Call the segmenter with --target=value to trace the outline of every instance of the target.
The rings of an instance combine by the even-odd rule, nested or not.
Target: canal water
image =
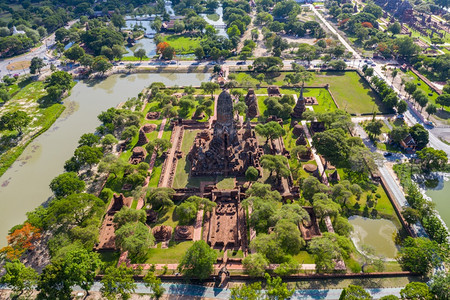
[[[134,56],[134,52],[139,49],[143,48],[146,52],[147,57],[153,57],[156,53],[156,45],[153,39],[147,38],[138,39],[133,47],[126,47],[126,52],[123,56],[128,57]],[[223,9],[221,5],[214,11],[220,18],[216,21],[212,20],[207,17],[207,14],[200,14],[206,21],[209,25],[216,26],[217,35],[227,37],[226,29],[224,28],[225,24],[223,18]],[[141,26],[147,34],[154,34],[157,32],[151,28],[152,21],[146,21],[130,20],[131,16],[127,16],[126,21],[126,29],[131,29],[135,26]],[[171,5],[166,3],[166,11],[168,11],[169,15],[174,16],[174,13]],[[148,17],[148,15],[145,15],[141,17]],[[180,55],[177,56],[180,57]]]
[[[353,216],[349,218],[349,222],[354,226],[354,230],[350,236],[359,252],[364,253],[362,249],[363,245],[368,246],[373,249],[375,254],[387,259],[394,259],[397,254],[397,248],[394,241],[395,235],[398,231],[398,229],[392,221],[385,219],[371,219],[358,216]]]
[[[436,205],[435,209],[438,211],[441,218],[449,229],[450,227],[450,174],[447,173],[440,177],[439,184],[434,188],[425,188],[425,195],[430,198]]]
[[[93,132],[101,124],[96,117],[99,113],[124,101],[135,96],[153,82],[162,82],[169,86],[201,85],[201,82],[210,80],[210,74],[201,73],[175,74],[156,74],[113,75],[104,80],[96,82],[78,82],[72,91],[70,96],[65,100],[66,110],[58,120],[43,134],[34,140],[25,150],[15,163],[0,178],[0,247],[6,246],[6,234],[10,228],[23,222],[26,218],[26,212],[31,211],[44,202],[52,195],[49,184],[52,179],[64,171],[63,167],[66,160],[71,157],[78,143],[79,138],[83,133]]]

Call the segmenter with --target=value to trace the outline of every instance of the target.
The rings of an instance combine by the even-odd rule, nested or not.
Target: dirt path
[[[194,226],[193,241],[197,241],[202,239],[201,233],[202,233],[203,214],[204,213],[203,210],[199,210],[197,214],[196,221]]]
[[[164,174],[160,175],[163,177],[159,186],[162,187],[170,187],[171,185],[169,181],[170,177],[170,173],[172,169],[174,162],[175,155],[177,148],[177,144],[179,140],[181,132],[182,132],[182,127],[180,126],[175,126],[172,133],[173,139],[172,137],[173,144],[169,151],[169,152],[166,159],[166,166],[164,172]]]
[[[250,40],[252,39],[251,35],[251,31],[256,27],[253,24],[255,16],[255,12],[253,9],[252,12],[250,14],[251,19],[252,19],[250,24],[247,28],[247,29],[242,36],[239,43],[237,47],[237,51],[238,53],[241,52],[241,51],[244,46],[244,41],[246,40]]]

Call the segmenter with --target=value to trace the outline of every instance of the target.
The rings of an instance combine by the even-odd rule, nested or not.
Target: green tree
[[[147,144],[146,149],[149,152],[147,153],[152,153],[155,151],[158,157],[162,152],[163,152],[167,150],[172,147],[172,145],[169,140],[156,138],[157,139],[152,140]]]
[[[262,291],[261,282],[255,282],[251,284],[244,284],[231,288],[231,295],[230,299],[235,300],[255,300],[264,299]]]
[[[415,238],[407,237],[404,241],[402,247],[399,252],[398,260],[404,269],[414,272],[422,274],[428,274],[432,268],[439,266],[441,262],[441,258],[444,259],[449,254],[444,252],[439,245],[435,241],[431,241],[426,238]]]
[[[427,130],[420,124],[416,123],[418,124],[416,124],[409,128],[409,132],[417,144],[417,148],[421,149],[425,147],[428,144],[429,140],[429,134]]]
[[[92,133],[86,133],[81,136],[78,142],[79,146],[87,146],[91,147],[99,143],[100,137]]]
[[[43,270],[39,277],[36,289],[39,291],[37,299],[54,299],[67,300],[71,299],[71,295],[72,289],[71,287],[73,283],[67,275],[66,275],[63,262],[57,260],[47,265]]]
[[[341,208],[339,204],[334,202],[328,198],[325,194],[321,193],[318,193],[313,196],[313,207],[314,211],[317,216],[317,217],[322,218],[326,216],[335,217],[339,214]]]
[[[405,88],[404,88],[407,93],[408,93],[408,94],[410,98],[412,94],[416,91],[417,87],[417,85],[413,82],[406,82],[405,84]]]
[[[147,57],[146,54],[146,53],[145,49],[140,48],[139,50],[138,48],[138,50],[134,52],[134,56],[138,58],[139,58],[140,62],[141,62],[143,58]]]
[[[112,68],[113,65],[104,57],[102,56],[97,56],[94,60],[91,67],[94,72],[100,72],[102,75],[107,71]]]
[[[163,209],[166,207],[170,207],[174,205],[172,198],[175,193],[176,192],[172,189],[168,188],[156,188],[152,190],[151,190],[148,197],[148,202],[151,204],[153,209],[158,210]]]
[[[402,213],[402,214],[404,218],[408,224],[412,225],[416,223],[416,222],[420,220],[420,213],[418,210],[411,207],[404,207]]]
[[[383,122],[380,120],[372,120],[367,123],[365,127],[366,131],[368,132],[371,139],[373,139],[375,138],[383,132],[381,130],[383,126]]]
[[[394,22],[394,23],[388,26],[388,32],[389,30],[392,34],[392,36],[393,36],[400,33],[401,31],[401,26],[399,22]]]
[[[306,43],[301,43],[298,48],[297,53],[297,54],[301,60],[305,60],[308,61],[308,65],[316,56],[316,48],[313,46]]]
[[[6,284],[11,287],[14,292],[19,293],[19,296],[25,293],[25,297],[29,297],[33,290],[37,282],[38,276],[37,272],[31,267],[26,267],[23,263],[17,260],[5,262],[4,269],[5,272],[0,281],[2,284]]]
[[[414,56],[421,51],[421,48],[417,45],[416,45],[411,37],[407,36],[402,36],[404,37],[399,37],[394,40],[394,44],[398,47],[398,54],[403,57],[409,57]]]
[[[429,289],[426,283],[420,282],[411,282],[406,285],[405,288],[400,291],[401,299],[408,300],[430,300],[434,298]]]
[[[314,134],[313,139],[313,145],[316,149],[318,153],[322,154],[333,166],[338,166],[345,162],[350,149],[346,141],[346,137],[344,131],[340,129],[331,129],[326,131]]]
[[[178,216],[181,224],[188,224],[193,220],[196,218],[198,210],[197,205],[193,202],[184,202],[182,203],[176,207],[176,213]]]
[[[203,47],[199,46],[201,47],[197,47],[194,51],[194,53],[197,59],[200,60],[205,56],[205,53]]]
[[[282,126],[277,122],[273,121],[264,124],[260,124],[256,125],[255,130],[258,134],[266,138],[266,142],[267,144],[270,139],[272,143],[274,141],[273,140],[285,135],[286,133]]]
[[[267,170],[271,172],[270,173],[269,177],[271,177],[273,173],[275,173],[275,177],[277,181],[278,182],[281,177],[285,178],[289,177],[290,173],[290,171],[288,167],[287,166],[287,159],[285,156],[275,155],[263,155],[261,158],[260,162],[262,167]]]
[[[99,218],[102,214],[104,209],[104,203],[102,200],[91,194],[83,193],[73,193],[64,198],[56,199],[50,203],[48,210],[49,213],[45,219],[45,220],[48,225],[52,225],[56,224],[70,226],[76,225],[81,226],[87,223],[95,217]]]
[[[212,82],[202,82],[201,85],[201,87],[205,93],[207,93],[211,95],[211,99],[214,99],[214,93],[216,90],[220,88],[219,84]]]
[[[313,176],[308,176],[310,177],[305,178],[302,184],[302,193],[304,198],[308,200],[312,200],[314,195],[317,193],[327,193],[329,189],[326,185],[322,184],[317,178]]]
[[[96,147],[92,147],[85,145],[83,145],[75,150],[74,155],[75,158],[77,162],[81,165],[89,165],[91,169],[93,164],[97,164],[103,156],[103,152],[102,152],[101,148]]]
[[[69,89],[70,89],[72,82],[72,76],[68,73],[64,71],[57,71],[53,73],[52,72],[51,76],[46,79],[46,84],[47,82],[46,88],[53,87],[57,87],[63,92]]]
[[[146,254],[146,250],[154,245],[154,238],[149,229],[146,225],[140,222],[134,223],[127,223],[119,228],[115,231],[116,237],[116,245],[123,251],[127,251],[133,257],[143,256]]]
[[[127,127],[122,131],[121,138],[121,139],[126,140],[131,139],[135,136],[136,136],[139,130],[135,125],[132,125]]]
[[[26,112],[19,110],[12,112],[7,112],[0,117],[0,129],[15,130],[19,131],[18,132],[21,136],[23,132],[23,128],[27,126],[31,122],[32,118],[28,116]]]
[[[436,104],[438,104],[442,106],[442,108],[443,110],[445,106],[446,107],[450,106],[450,93],[446,93],[439,95],[436,99]]]
[[[298,228],[298,224],[296,224],[288,220],[281,219],[276,225],[274,229],[276,236],[281,248],[283,249],[285,253],[294,255],[299,253],[301,249],[305,247],[306,244],[302,237]]]
[[[401,100],[397,102],[397,112],[398,114],[402,114],[406,112],[407,110],[407,106],[408,108],[406,101],[402,100]]]
[[[138,222],[145,223],[146,219],[146,216],[145,211],[141,210],[133,209],[124,206],[121,210],[114,215],[114,222],[117,228],[119,228],[129,223],[134,223]]]
[[[79,179],[76,173],[72,172],[68,172],[59,175],[52,180],[50,184],[50,188],[54,193],[56,197],[64,197],[74,193],[78,193],[84,190],[85,186],[85,182]]]
[[[252,182],[256,181],[259,177],[259,171],[255,168],[251,166],[246,170],[245,174],[246,180]]]
[[[119,30],[127,25],[126,24],[124,17],[120,14],[116,13],[114,13],[111,18],[111,23],[112,21],[113,25],[119,28]]]
[[[431,102],[428,106],[427,104],[426,111],[428,115],[428,119],[429,118],[431,114],[435,114],[437,111],[437,106],[432,103]]]
[[[115,300],[119,294],[122,299],[129,299],[136,288],[136,285],[134,281],[133,276],[135,272],[131,267],[127,267],[124,265],[120,265],[122,266],[116,267],[112,266],[107,268],[103,277],[101,281],[102,285],[100,291],[102,294],[102,296],[110,300]]]
[[[175,48],[171,46],[168,46],[164,48],[161,53],[162,57],[167,60],[172,60],[175,55]]]
[[[441,271],[436,273],[435,274],[431,279],[430,290],[434,296],[438,299],[450,299],[450,277],[448,273]]]
[[[268,268],[269,264],[268,260],[265,257],[265,256],[259,253],[255,253],[247,256],[242,261],[245,272],[249,275],[253,277],[259,277],[264,275],[266,268]]]
[[[427,171],[433,171],[442,169],[447,163],[448,160],[447,155],[443,150],[437,150],[433,148],[429,147],[426,147],[421,150],[416,152],[418,158],[419,158],[422,168]]]
[[[113,146],[114,145],[118,143],[118,140],[111,134],[106,134],[101,141],[101,145],[103,146],[105,150],[111,150]]]
[[[30,73],[32,74],[36,74],[36,70],[39,74],[41,73],[41,69],[45,66],[45,64],[42,58],[38,57],[33,57],[31,61],[30,68]]]
[[[77,249],[70,251],[65,255],[63,262],[65,275],[72,283],[77,285],[81,287],[86,293],[88,295],[91,288],[94,283],[94,280],[97,269],[101,266],[102,263],[99,257],[98,253],[90,251],[83,249]]]
[[[341,293],[339,300],[371,300],[372,298],[368,292],[363,288],[361,286],[355,285],[348,285]]]
[[[186,252],[182,258],[178,267],[179,270],[185,277],[189,279],[194,277],[201,280],[209,277],[214,270],[213,265],[216,262],[217,254],[215,250],[210,248],[208,244],[205,241],[201,240],[195,242]]]
[[[5,102],[9,100],[11,97],[11,96],[4,88],[0,88],[0,100],[1,102]]]
[[[267,295],[269,299],[277,299],[281,300],[288,299],[293,295],[295,290],[294,289],[290,290],[287,288],[287,284],[282,282],[282,279],[279,277],[271,277],[269,274],[265,273]]]
[[[78,44],[75,44],[64,52],[64,55],[69,59],[73,61],[77,61],[82,57],[86,54],[85,53],[84,49],[79,46]]]
[[[160,299],[163,295],[165,291],[165,287],[164,289],[161,284],[161,279],[155,276],[155,272],[154,268],[151,268],[148,272],[144,277],[143,279],[145,286],[150,288],[152,290],[151,297],[155,299]]]

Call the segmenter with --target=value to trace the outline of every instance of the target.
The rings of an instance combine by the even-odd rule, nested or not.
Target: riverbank
[[[12,97],[3,107],[3,114],[7,112],[24,111],[32,120],[29,125],[22,129],[24,133],[20,134],[15,131],[4,130],[2,133],[2,139],[0,143],[3,151],[0,155],[0,178],[23,152],[30,143],[36,138],[48,130],[52,125],[61,115],[66,108],[61,102],[52,104],[45,103],[44,99],[46,94],[43,81],[31,81],[31,79],[27,78],[9,87],[13,93]],[[70,95],[70,89],[63,97],[63,99]],[[72,82],[71,89],[75,86],[76,82]],[[25,83],[24,87],[19,87]]]
[[[64,111],[63,115],[56,120],[45,133],[34,139],[0,179],[0,199],[5,200],[0,202],[0,247],[6,246],[6,237],[10,228],[23,222],[26,218],[26,213],[33,210],[46,201],[52,194],[49,185],[52,179],[63,172],[64,162],[71,157],[78,144],[79,137],[84,133],[93,132],[101,123],[96,117],[103,111],[135,96],[153,82],[162,82],[168,85],[188,86],[193,85],[199,86],[201,82],[209,80],[210,74],[199,73],[182,75],[174,73],[166,74],[146,74],[114,75],[102,80],[95,80],[81,81],[72,89],[71,94],[64,100],[64,104],[69,108]]]

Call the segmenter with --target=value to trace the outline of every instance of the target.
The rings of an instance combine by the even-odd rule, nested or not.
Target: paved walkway
[[[319,173],[322,177],[323,180],[321,181],[325,184],[328,185],[328,180],[326,175],[324,171],[324,167],[323,166],[320,158],[317,154],[316,149],[312,147],[312,138],[310,134],[308,127],[307,129],[306,121],[302,120],[301,123],[303,127],[306,137],[308,141],[311,146],[311,148],[315,161],[316,161]]]
[[[197,214],[196,221],[194,226],[193,241],[198,241],[202,239],[201,233],[202,233],[203,214],[204,212],[203,210],[199,210]]]

